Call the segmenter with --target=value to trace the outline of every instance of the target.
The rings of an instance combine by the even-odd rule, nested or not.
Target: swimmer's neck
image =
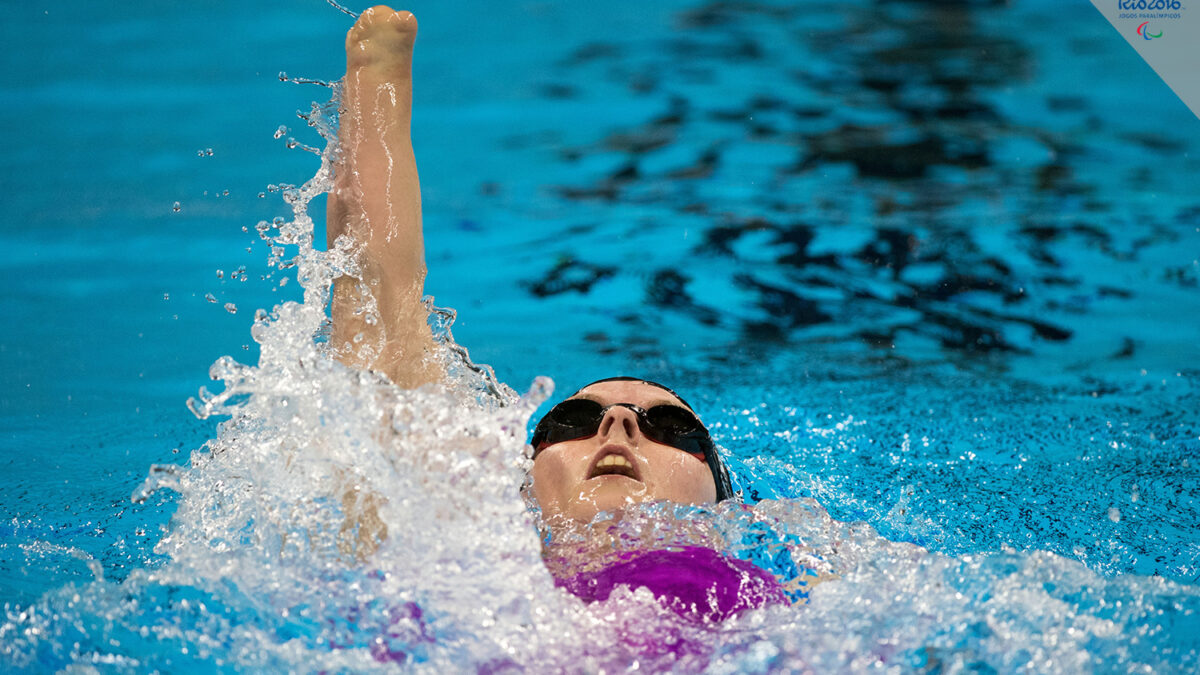
[[[725,539],[705,520],[679,519],[663,514],[648,514],[641,510],[631,513],[621,510],[599,513],[596,518],[586,523],[566,519],[550,524],[544,524],[550,535],[543,538],[542,556],[547,566],[555,577],[571,576],[580,572],[599,568],[635,553],[692,546],[699,546],[721,550],[726,547]]]

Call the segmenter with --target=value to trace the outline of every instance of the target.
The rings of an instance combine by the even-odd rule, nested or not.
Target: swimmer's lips
[[[588,480],[605,476],[620,476],[641,482],[640,475],[631,458],[627,456],[626,449],[619,447],[607,447],[602,449],[589,471]]]

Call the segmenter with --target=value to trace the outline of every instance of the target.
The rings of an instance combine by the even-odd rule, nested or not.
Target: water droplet
[[[1121,513],[1119,509],[1115,507],[1110,507],[1107,512],[1108,517],[1110,521],[1116,523],[1120,522],[1121,518]]]
[[[170,296],[169,293],[164,293],[163,295],[163,299],[166,300],[170,300]]]
[[[204,297],[207,301],[211,303],[215,303],[217,302],[217,298],[211,293],[206,293]]]
[[[223,270],[217,268],[216,272],[216,276],[219,280],[224,278],[224,274]]]
[[[235,304],[231,302],[225,303],[224,308],[226,311],[232,314],[237,314],[237,308]]]
[[[198,156],[203,157],[209,156],[213,156],[213,148],[205,148],[197,151]]]
[[[289,132],[288,127],[284,125],[280,125],[274,133],[274,138],[277,139],[281,138]]]
[[[181,208],[180,202],[176,201],[175,201],[172,208],[174,212],[178,212],[182,209]]]

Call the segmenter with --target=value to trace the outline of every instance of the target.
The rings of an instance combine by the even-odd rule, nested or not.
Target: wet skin
[[[412,99],[411,65],[418,24],[412,14],[380,5],[364,11],[346,37],[347,69],[341,103],[339,134],[340,155],[334,166],[334,185],[329,194],[327,213],[327,238],[331,250],[341,235],[350,235],[358,249],[359,278],[343,277],[335,280],[332,301],[333,328],[330,343],[342,361],[354,367],[372,368],[388,375],[394,383],[408,389],[439,380],[442,373],[425,358],[434,348],[422,299],[425,272],[419,179],[410,134]],[[378,303],[372,319],[360,310],[369,294]]]
[[[657,501],[697,504],[716,502],[716,489],[711,470],[703,459],[647,438],[638,426],[636,414],[628,408],[617,406],[607,410],[596,435],[547,446],[537,455],[531,474],[531,491],[548,523],[590,522],[599,511],[613,511],[630,504]],[[678,399],[662,389],[635,380],[596,383],[575,394],[572,398],[588,398],[607,406],[617,403],[629,403],[645,409],[662,404],[683,406]],[[596,465],[608,455],[619,455],[632,464],[632,477],[616,473],[596,475]]]

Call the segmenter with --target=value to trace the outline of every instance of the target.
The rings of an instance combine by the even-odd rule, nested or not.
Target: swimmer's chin
[[[572,506],[569,514],[571,519],[578,523],[585,524],[593,522],[602,514],[613,515],[635,504],[646,502],[650,499],[644,485],[638,481],[622,476],[603,476],[587,481],[600,483],[589,490],[585,498],[581,499]]]

